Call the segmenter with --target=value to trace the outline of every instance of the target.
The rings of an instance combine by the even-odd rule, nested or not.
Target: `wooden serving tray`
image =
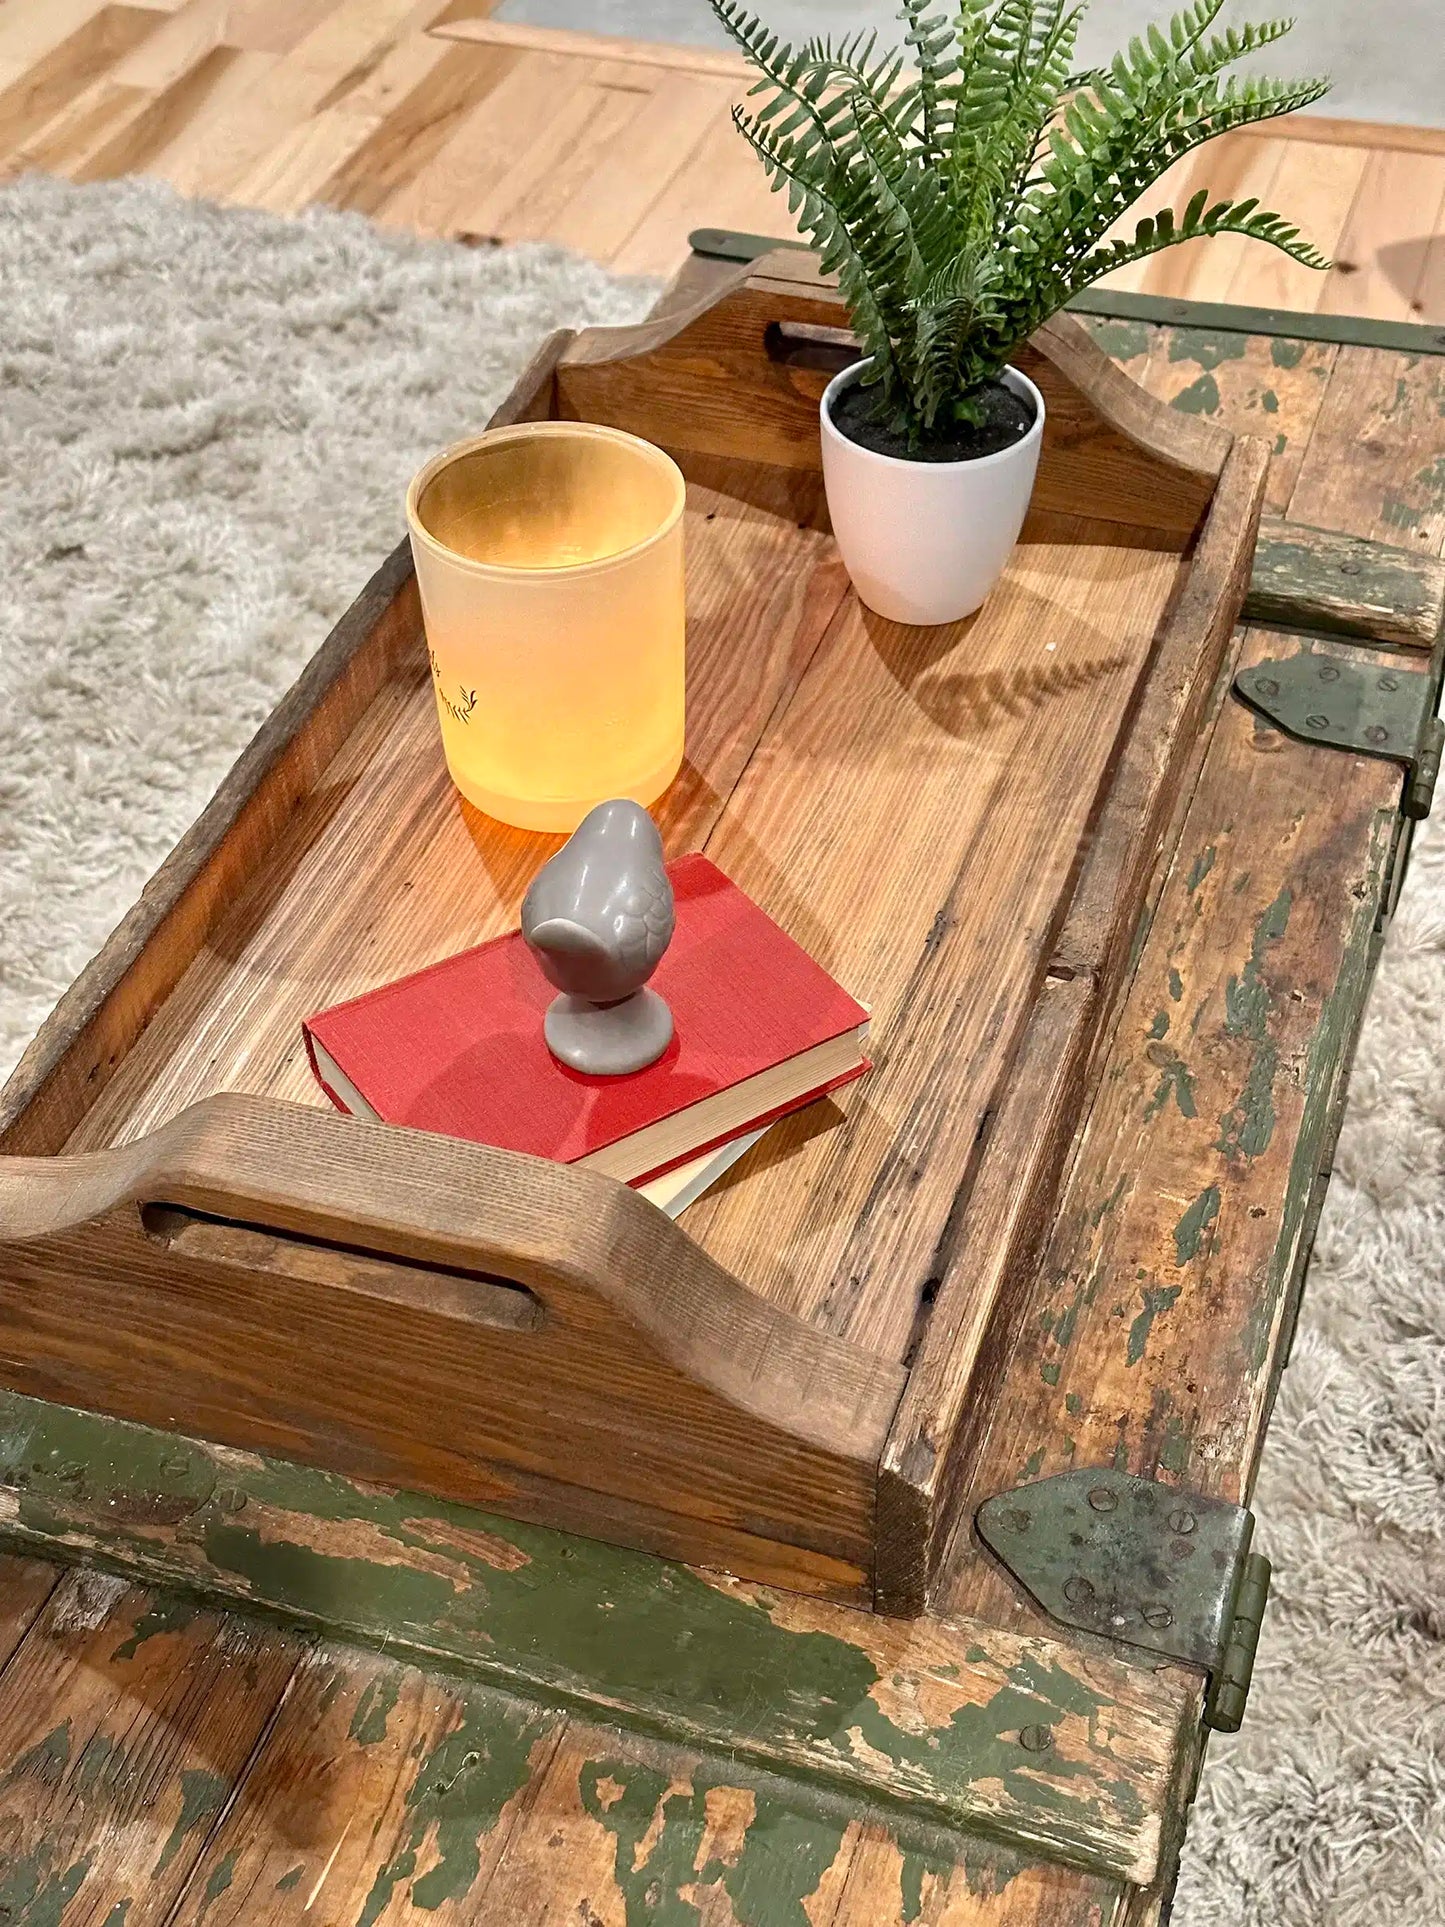
[[[778,253],[739,273],[721,292],[635,328],[553,337],[496,419],[581,418],[628,428],[668,447],[688,475],[689,761],[657,811],[671,855],[701,847],[873,1011],[871,1077],[777,1127],[681,1225],[598,1174],[334,1115],[310,1077],[301,1042],[302,1015],[515,926],[525,885],[557,841],[500,827],[458,798],[443,764],[410,558],[404,545],[383,566],[31,1047],[0,1105],[0,1386],[655,1551],[815,1594],[909,1615],[922,1609],[974,1447],[969,1423],[1028,1256],[1052,1220],[1065,1147],[1098,1073],[1092,1068],[1244,592],[1265,485],[1264,445],[1168,410],[1119,373],[1071,320],[1053,321],[1018,358],[1045,394],[1048,417],[1034,508],[1005,578],[976,617],[944,629],[904,629],[861,608],[826,533],[816,411],[844,314],[806,256]]]

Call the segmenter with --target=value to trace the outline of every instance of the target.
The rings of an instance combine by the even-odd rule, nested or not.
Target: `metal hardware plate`
[[[1335,747],[1400,763],[1406,772],[1403,814],[1417,821],[1428,815],[1445,742],[1445,726],[1434,713],[1437,696],[1436,679],[1430,669],[1352,663],[1337,655],[1308,651],[1286,660],[1266,659],[1243,670],[1235,677],[1234,691],[1247,704],[1292,738],[1312,744]]]
[[[1255,1521],[1247,1509],[1114,1470],[1095,1467],[1062,1474],[989,1498],[977,1511],[977,1526],[981,1539],[1045,1611],[1064,1625],[1217,1671],[1226,1659]]]

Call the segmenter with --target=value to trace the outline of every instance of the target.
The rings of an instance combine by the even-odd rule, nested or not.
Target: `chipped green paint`
[[[1193,327],[1179,327],[1170,330],[1169,361],[1174,362],[1190,362],[1207,371],[1211,371],[1226,362],[1245,358],[1249,344],[1249,336],[1234,330],[1222,331]]]
[[[213,1869],[204,1886],[201,1911],[202,1915],[232,1885],[235,1870],[236,1854],[234,1850],[224,1855]]]
[[[69,1761],[71,1744],[70,1724],[68,1720],[50,1731],[21,1755],[6,1772],[3,1784],[8,1787],[26,1779],[36,1779],[50,1788],[59,1787]]]
[[[1192,1441],[1178,1413],[1170,1412],[1164,1420],[1163,1432],[1158,1447],[1158,1459],[1161,1467],[1177,1477],[1182,1478],[1187,1469],[1191,1451]]]
[[[1375,812],[1362,876],[1354,891],[1356,902],[1337,975],[1326,996],[1312,1036],[1302,1079],[1305,1107],[1292,1152],[1274,1250],[1259,1292],[1246,1309],[1240,1332],[1240,1350],[1252,1374],[1261,1374],[1269,1364],[1271,1343],[1280,1328],[1279,1311],[1293,1280],[1300,1234],[1309,1210],[1323,1151],[1330,1141],[1332,1114],[1362,1013],[1377,954],[1375,927],[1390,871],[1397,821],[1392,809]]]
[[[169,1635],[185,1630],[196,1620],[200,1609],[195,1600],[180,1593],[159,1594],[147,1609],[137,1620],[131,1632],[112,1652],[111,1659],[117,1662],[133,1659],[149,1638]]]
[[[1271,360],[1276,367],[1283,369],[1292,369],[1299,366],[1307,353],[1307,345],[1304,341],[1275,336],[1271,342]]]
[[[1272,452],[1275,456],[1283,455],[1288,447],[1289,439],[1285,432],[1279,431],[1276,435],[1273,445]]]
[[[1386,494],[1381,504],[1380,518],[1388,527],[1405,532],[1417,532],[1423,521],[1424,511],[1417,506],[1391,494]]]
[[[1100,317],[1092,319],[1086,323],[1098,346],[1116,362],[1123,364],[1149,353],[1155,330],[1145,322]]]
[[[124,1927],[132,1904],[132,1897],[128,1896],[115,1903],[106,1918],[103,1927]]]
[[[481,1873],[481,1847],[499,1822],[504,1808],[530,1778],[532,1751],[556,1716],[544,1709],[476,1688],[462,1695],[460,1721],[427,1754],[406,1797],[407,1831],[399,1847],[378,1871],[355,1927],[372,1927],[388,1909],[398,1886],[403,1886],[413,1907],[428,1911],[466,1900]],[[424,1860],[428,1869],[418,1876],[417,1868]]]
[[[61,1927],[62,1920],[90,1871],[93,1856],[85,1854],[60,1870],[55,1865],[51,1842],[45,1840],[0,1867],[0,1922],[15,1923],[15,1927]]]
[[[1029,1456],[1022,1467],[1021,1478],[1026,1482],[1037,1478],[1042,1468],[1046,1449],[1042,1446],[1038,1446]]]
[[[1132,1368],[1143,1360],[1154,1321],[1159,1314],[1169,1309],[1180,1295],[1181,1288],[1178,1284],[1165,1287],[1146,1287],[1141,1291],[1142,1309],[1135,1317],[1130,1327],[1125,1362]]]
[[[166,1870],[191,1830],[212,1819],[220,1812],[230,1788],[227,1780],[206,1769],[188,1768],[181,1771],[181,1807],[171,1832],[154,1866],[153,1873],[158,1875]]]
[[[1148,1038],[1152,1040],[1162,1040],[1167,1034],[1171,1019],[1166,1011],[1160,1010],[1153,1018],[1147,1032]]]
[[[1218,411],[1220,404],[1220,393],[1213,373],[1204,373],[1172,399],[1172,407],[1181,412],[1204,415],[1212,415]]]
[[[1177,1056],[1168,1056],[1161,1066],[1161,1076],[1152,1098],[1143,1113],[1143,1121],[1147,1122],[1159,1115],[1172,1097],[1180,1114],[1191,1119],[1197,1115],[1193,1077],[1183,1060]]]
[[[1267,1034],[1273,1001],[1265,975],[1268,949],[1286,935],[1294,899],[1287,885],[1257,917],[1253,930],[1250,956],[1238,974],[1229,976],[1225,988],[1225,1031],[1232,1037],[1249,1039],[1253,1044],[1243,1085],[1235,1104],[1220,1116],[1220,1132],[1214,1146],[1232,1161],[1249,1160],[1262,1154],[1272,1139],[1276,1118],[1272,1094],[1279,1063],[1277,1049]]]
[[[1271,1141],[1277,1120],[1272,1095],[1278,1067],[1278,1051],[1267,1038],[1258,1043],[1251,1059],[1244,1085],[1234,1106],[1220,1116],[1220,1134],[1214,1146],[1232,1161],[1249,1160],[1263,1154]]]
[[[1280,405],[1278,395],[1271,388],[1262,392],[1260,399],[1262,410],[1268,414],[1278,414]]]
[[[358,1700],[349,1725],[349,1736],[364,1747],[379,1744],[385,1740],[389,1719],[398,1702],[402,1675],[394,1669],[386,1669],[369,1681]]]
[[[81,1752],[72,1777],[72,1785],[83,1801],[89,1801],[103,1785],[113,1786],[126,1775],[127,1757],[123,1746],[106,1734],[98,1732],[93,1735]]]
[[[92,1443],[114,1463],[134,1431],[150,1460],[144,1428],[0,1394],[0,1436],[12,1442],[0,1479],[15,1497],[5,1534],[29,1545],[66,1543],[164,1586],[193,1584],[434,1665],[440,1658],[497,1686],[720,1753],[950,1827],[978,1826],[1014,1838],[1014,1819],[998,1810],[999,1786],[1020,1802],[1030,1828],[1046,1826],[1065,1854],[1110,1873],[1123,1872],[1133,1843],[1118,1821],[1128,1790],[1110,1770],[1106,1722],[1071,1787],[1058,1773],[1020,1771],[1013,1738],[1021,1724],[1055,1724],[1061,1707],[1004,1681],[962,1719],[921,1733],[894,1722],[872,1696],[879,1670],[866,1652],[839,1633],[792,1631],[767,1593],[723,1590],[681,1566],[425,1497],[358,1486],[339,1475],[250,1455],[225,1455],[223,1477],[195,1475],[194,1490],[215,1489],[168,1535],[113,1518],[73,1476],[56,1477],[57,1466],[84,1465]],[[137,1626],[127,1649],[177,1623],[174,1605],[157,1601],[158,1613]],[[328,1521],[341,1523],[345,1553],[324,1550]],[[168,1449],[209,1460],[209,1447],[171,1438]]]
[[[1292,908],[1293,894],[1289,886],[1284,886],[1271,904],[1261,912],[1254,925],[1250,956],[1238,975],[1229,976],[1225,991],[1225,1029],[1230,1036],[1244,1036],[1260,1041],[1266,1040],[1271,1003],[1270,994],[1262,973],[1268,948],[1286,935]]]
[[[1112,1191],[1090,1209],[1089,1220],[1091,1227],[1097,1229],[1105,1217],[1115,1209],[1128,1188],[1129,1177],[1127,1172],[1120,1177]],[[1096,1279],[1087,1287],[1084,1302],[1092,1303],[1093,1294],[1098,1285]]]
[[[1191,895],[1198,890],[1215,865],[1217,854],[1216,846],[1211,844],[1202,849],[1194,859],[1186,879],[1186,889]]]
[[[846,1823],[842,1816],[811,1812],[798,1804],[754,1791],[754,1811],[735,1857],[703,1857],[709,1792],[729,1782],[706,1770],[695,1773],[689,1787],[673,1788],[666,1774],[635,1762],[606,1758],[585,1763],[578,1786],[584,1810],[614,1838],[614,1876],[624,1901],[626,1927],[694,1927],[704,1918],[700,1908],[680,1890],[722,1886],[739,1927],[811,1927],[806,1905],[841,1850]]]
[[[1052,1387],[1057,1387],[1061,1374],[1061,1365],[1057,1362],[1044,1361],[1040,1366],[1040,1376],[1045,1383]]]
[[[1445,456],[1437,456],[1427,467],[1417,472],[1415,482],[1438,496],[1445,495]]]
[[[1221,1200],[1219,1186],[1209,1185],[1181,1216],[1174,1229],[1174,1238],[1177,1264],[1181,1267],[1191,1262],[1198,1256],[1206,1229],[1217,1217]]]
[[[275,1892],[287,1892],[292,1890],[299,1884],[304,1872],[304,1866],[298,1864],[279,1878],[275,1884]]]
[[[1084,1401],[1078,1393],[1071,1392],[1066,1394],[1065,1404],[1067,1413],[1073,1417],[1082,1416],[1084,1409]]]
[[[1180,973],[1176,967],[1170,966],[1167,977],[1168,992],[1171,1000],[1178,1003],[1183,997],[1183,983]]]

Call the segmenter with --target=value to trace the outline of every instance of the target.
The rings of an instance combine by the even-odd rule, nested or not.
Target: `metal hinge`
[[[1204,1718],[1211,1727],[1236,1732],[1242,1721],[1270,1574],[1269,1561],[1250,1550],[1254,1521],[1248,1509],[1108,1468],[1067,1472],[993,1497],[980,1506],[975,1519],[981,1539],[1045,1612],[1063,1625],[1201,1667],[1211,1676]]]
[[[1435,713],[1440,691],[1434,669],[1354,663],[1334,654],[1306,652],[1290,658],[1262,660],[1239,672],[1234,681],[1235,694],[1274,725],[1297,740],[1316,745],[1336,747],[1397,762],[1407,772],[1402,807],[1405,816],[1419,821],[1429,814],[1445,741],[1445,727]]]

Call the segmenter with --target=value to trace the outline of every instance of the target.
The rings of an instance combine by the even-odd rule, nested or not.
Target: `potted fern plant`
[[[1262,240],[1317,269],[1328,265],[1288,222],[1249,199],[1233,202],[1198,191],[1180,213],[1164,207],[1121,236],[1117,222],[1177,159],[1217,134],[1294,110],[1323,96],[1329,82],[1228,75],[1227,68],[1288,32],[1289,20],[1211,31],[1226,0],[1200,0],[1096,70],[1073,72],[1074,47],[1085,5],[1056,0],[961,0],[951,21],[927,11],[937,0],[901,0],[905,47],[880,51],[872,32],[787,46],[736,0],[709,0],[717,17],[759,72],[757,107],[733,115],[847,300],[863,355],[829,385],[821,409],[823,469],[834,534],[861,599],[882,616],[917,623],[947,622],[976,610],[1002,571],[1021,529],[1039,460],[1045,409],[1037,387],[1008,363],[1011,352],[1073,296],[1109,271],[1198,236],[1234,233]]]

